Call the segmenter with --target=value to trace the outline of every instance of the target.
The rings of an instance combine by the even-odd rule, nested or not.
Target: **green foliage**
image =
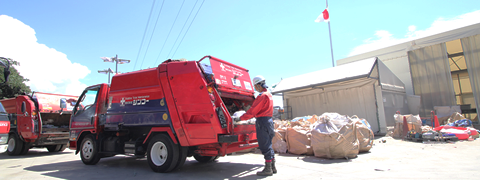
[[[20,75],[16,69],[15,70],[14,65],[16,66],[20,66],[20,63],[9,58],[6,58],[9,60],[10,64],[11,65],[9,70],[11,72],[7,83],[3,84],[0,85],[0,99],[15,97],[24,93],[29,94],[27,93],[31,93],[31,88],[24,83],[29,81],[29,80]],[[4,67],[0,65],[0,83],[3,83],[5,80],[3,75],[4,71]],[[7,63],[5,59],[0,59],[3,63],[7,65]]]

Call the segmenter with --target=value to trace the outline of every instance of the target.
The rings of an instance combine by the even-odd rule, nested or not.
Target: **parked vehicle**
[[[8,146],[7,151],[8,155],[24,155],[33,147],[46,147],[49,152],[56,152],[63,151],[68,146],[69,132],[69,122],[72,110],[78,97],[66,95],[35,92],[30,95],[22,95],[12,98],[0,100],[9,116],[10,122],[10,129],[8,132]]]
[[[193,156],[198,162],[209,162],[227,154],[251,148],[258,147],[254,124],[235,125],[230,116],[239,110],[247,110],[254,101],[254,93],[248,70],[217,58],[210,56],[206,56],[197,61],[167,60],[157,67],[133,72],[115,75],[111,84],[99,84],[86,88],[79,98],[79,103],[75,106],[71,120],[70,135],[70,149],[80,152],[80,156],[84,164],[90,165],[95,164],[102,158],[122,154],[134,155],[142,157],[147,156],[148,164],[154,172],[169,172],[179,168],[183,165],[187,157]],[[210,58],[210,66],[200,62],[206,58]]]
[[[281,120],[285,118],[282,118],[283,113],[284,115],[284,109],[282,107],[278,106],[274,106],[273,109],[273,114],[272,116],[274,117],[271,117],[275,120]]]
[[[10,130],[10,122],[7,114],[1,102],[0,103],[0,152],[4,152],[7,148],[8,136],[8,134]]]
[[[0,103],[0,152],[2,152],[6,151],[7,147],[8,138],[8,134],[10,130],[10,122],[7,114],[1,102]],[[10,72],[9,70],[10,66],[10,63],[8,59],[3,57],[0,57],[0,66],[3,66],[4,68],[3,72],[4,76],[4,80],[0,85],[6,84],[8,81],[9,76]],[[3,59],[6,63],[6,64],[2,61]]]

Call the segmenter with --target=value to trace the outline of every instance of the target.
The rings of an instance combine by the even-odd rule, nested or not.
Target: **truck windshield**
[[[10,120],[8,119],[6,111],[3,106],[1,102],[0,104],[0,121],[6,121]]]
[[[1,114],[5,113],[6,115],[6,111],[1,102],[0,105],[0,113],[3,113]]]

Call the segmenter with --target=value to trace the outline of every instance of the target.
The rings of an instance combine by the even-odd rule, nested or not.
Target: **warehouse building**
[[[422,38],[405,42],[392,46],[353,56],[335,61],[339,66],[284,79],[276,87],[271,93],[283,96],[284,109],[293,117],[332,112],[348,115],[355,115],[366,118],[372,126],[373,132],[386,133],[386,126],[394,123],[393,116],[395,112],[418,114],[422,117],[428,117],[435,107],[456,106],[460,105],[462,113],[466,117],[478,123],[476,107],[480,102],[480,43],[480,23],[464,27]],[[367,76],[365,70],[372,61],[371,70]],[[378,73],[378,77],[373,76],[376,67]],[[360,107],[367,109],[361,112]],[[329,73],[326,77],[324,73]]]

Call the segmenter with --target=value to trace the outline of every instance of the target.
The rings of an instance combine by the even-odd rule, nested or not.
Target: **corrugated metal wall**
[[[461,39],[462,45],[464,52],[465,59],[467,64],[467,68],[473,93],[474,95],[476,106],[477,107],[480,105],[480,98],[478,97],[480,94],[480,34],[464,38]],[[477,109],[477,115],[479,111],[478,108]]]
[[[420,116],[424,117],[426,116],[430,116],[430,111],[434,110],[434,106],[451,106],[456,105],[455,94],[446,51],[445,43],[434,45],[407,52],[408,54],[415,95],[421,95],[421,103]]]

